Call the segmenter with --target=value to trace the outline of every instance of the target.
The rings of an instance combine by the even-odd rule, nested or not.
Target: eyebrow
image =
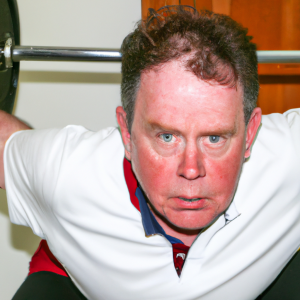
[[[158,123],[159,122],[153,121],[149,120],[151,121],[145,122],[146,123],[146,127],[147,127],[152,130],[157,130],[168,131],[176,133],[180,133],[180,131],[166,125]]]
[[[180,130],[176,129],[173,128],[163,124],[157,123],[159,122],[148,120],[150,121],[145,122],[147,128],[148,128],[151,130],[158,130],[165,131],[181,135],[182,133]],[[237,131],[237,125],[235,121],[234,126],[234,128],[223,129],[209,130],[210,129],[204,130],[204,136],[215,135],[221,135],[219,136],[225,135],[234,136]]]

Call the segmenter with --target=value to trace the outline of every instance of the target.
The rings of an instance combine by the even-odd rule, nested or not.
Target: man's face
[[[130,139],[122,132],[124,142],[126,146],[126,157],[131,160],[134,172],[153,208],[156,214],[177,227],[187,229],[199,229],[208,225],[229,206],[236,188],[240,171],[245,156],[245,143],[247,139],[249,149],[251,142],[245,131],[245,127],[242,100],[243,92],[241,88],[230,88],[212,83],[207,83],[199,79],[192,73],[184,70],[180,61],[175,61],[165,64],[160,70],[144,72],[141,77],[141,83],[136,102],[134,118]]]

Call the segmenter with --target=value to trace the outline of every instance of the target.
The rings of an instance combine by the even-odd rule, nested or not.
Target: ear
[[[126,113],[121,105],[116,108],[116,115],[117,121],[119,125],[121,132],[123,142],[125,149],[125,155],[128,160],[131,160],[131,145],[130,140],[131,142],[131,136],[128,129],[127,124],[126,117]]]
[[[251,147],[253,143],[257,132],[261,123],[261,119],[262,113],[260,108],[258,107],[256,107],[253,111],[251,115],[250,119],[247,126],[246,137],[246,147],[244,157],[247,158],[250,156],[251,152]]]

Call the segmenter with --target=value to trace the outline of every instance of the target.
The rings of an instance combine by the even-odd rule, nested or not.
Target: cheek
[[[242,149],[242,145],[236,148],[227,155],[221,159],[215,160],[208,158],[207,157],[206,162],[207,180],[208,180],[212,190],[215,189],[215,195],[222,201],[227,201],[231,199],[235,191],[243,161]]]
[[[164,194],[169,192],[170,186],[169,188],[171,177],[176,175],[176,155],[170,157],[166,157],[162,156],[155,151],[151,146],[144,143],[134,145],[132,153],[132,163],[133,169],[136,175],[138,180],[142,186],[147,195],[154,193]]]

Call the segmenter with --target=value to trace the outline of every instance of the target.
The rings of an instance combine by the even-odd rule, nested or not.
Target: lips
[[[196,210],[205,208],[207,205],[207,198],[197,197],[178,196],[171,199],[174,204],[174,208],[181,210]]]
[[[180,199],[184,201],[191,202],[193,202],[201,200],[203,198],[191,198],[177,197]]]

